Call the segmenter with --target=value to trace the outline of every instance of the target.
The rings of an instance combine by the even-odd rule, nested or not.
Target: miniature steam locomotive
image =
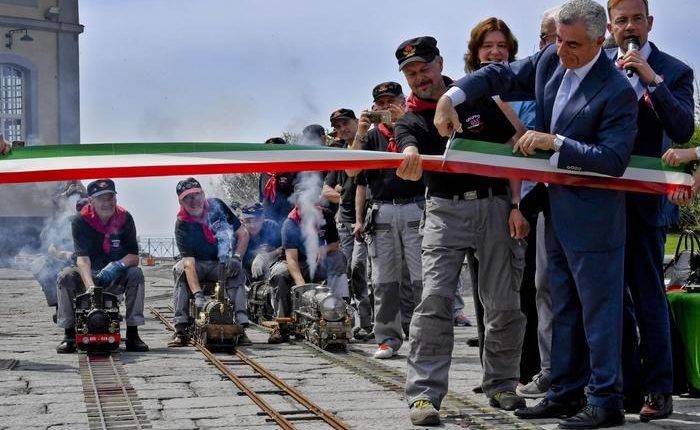
[[[237,346],[239,337],[244,332],[244,328],[235,322],[235,313],[233,303],[226,297],[224,283],[220,281],[213,284],[204,282],[202,286],[207,295],[213,288],[213,297],[201,309],[197,309],[194,299],[190,299],[190,316],[193,320],[189,327],[189,338],[195,339],[208,348],[215,350],[231,350]]]
[[[296,286],[291,289],[293,316],[287,319],[277,318],[281,328],[285,323],[289,325],[287,330],[297,338],[303,338],[323,349],[337,349],[344,350],[352,337],[353,319],[353,308],[346,303],[343,298],[335,294],[326,286],[312,283]]]
[[[271,287],[269,283],[265,281],[255,281],[248,286],[247,297],[248,315],[250,320],[257,324],[263,324],[263,322],[274,319],[274,311],[272,307],[271,292]]]
[[[120,330],[121,316],[119,310],[119,301],[117,296],[103,291],[102,287],[95,286],[83,294],[77,296],[75,300],[75,316],[76,342],[79,350],[93,354],[108,354],[118,349],[121,341]]]

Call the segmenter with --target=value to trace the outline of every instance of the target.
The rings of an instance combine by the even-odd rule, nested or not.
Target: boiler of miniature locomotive
[[[192,299],[190,302],[190,315],[195,316],[193,324],[190,324],[191,336],[209,348],[214,349],[229,349],[234,348],[237,344],[238,338],[243,332],[243,327],[235,323],[235,313],[233,303],[225,296],[223,284],[218,281],[214,287],[214,297],[204,305],[201,309],[197,309]]]
[[[271,304],[271,285],[266,281],[257,281],[251,283],[248,288],[247,294],[248,304],[248,313],[251,321],[257,324],[261,324],[265,321],[273,320],[274,311]]]
[[[292,304],[294,311],[295,324],[294,331],[296,336],[305,338],[316,345],[324,349],[334,346],[344,349],[352,335],[352,308],[339,296],[335,294],[325,285],[311,284],[304,284],[292,288]]]
[[[121,341],[120,330],[121,316],[119,312],[119,301],[116,295],[104,292],[102,287],[95,286],[85,293],[76,297],[75,318],[76,340],[78,349],[91,353],[107,353],[117,350]]]

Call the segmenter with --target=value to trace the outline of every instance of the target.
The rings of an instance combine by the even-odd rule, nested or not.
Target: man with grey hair
[[[559,11],[559,7],[553,7],[545,11],[542,18],[541,23],[539,38],[539,48],[542,49],[548,45],[554,43],[556,40],[556,18]]]
[[[625,223],[625,194],[621,191],[549,184],[551,218],[545,230],[553,311],[553,329],[551,370],[552,384],[544,400],[536,406],[517,410],[516,415],[522,418],[571,417],[560,422],[560,428],[596,428],[616,426],[625,423],[622,408],[621,341]],[[493,64],[461,79],[439,99],[434,122],[442,136],[462,129],[454,106],[486,96],[499,94],[514,99],[535,99],[537,103],[536,131],[527,131],[513,149],[528,157],[539,150],[553,154],[549,162],[562,169],[593,172],[613,176],[622,176],[629,161],[637,129],[636,120],[638,109],[634,92],[601,49],[606,29],[606,10],[593,0],[572,0],[563,5],[558,15],[557,43],[528,58],[508,64]],[[420,171],[420,156],[408,153],[397,172],[410,175]]]

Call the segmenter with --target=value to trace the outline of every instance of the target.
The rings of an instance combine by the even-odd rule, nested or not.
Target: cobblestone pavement
[[[47,308],[39,287],[28,271],[0,268],[0,359],[14,359],[20,361],[13,370],[0,370],[0,429],[88,429],[87,418],[78,366],[78,354],[59,355],[54,351],[63,333],[51,320],[52,308]],[[141,336],[152,349],[144,354],[121,352],[120,358],[154,429],[197,429],[230,428],[273,429],[278,427],[258,414],[259,410],[247,397],[237,395],[238,389],[230,382],[222,379],[216,369],[206,363],[194,348],[168,349],[166,345],[170,334],[150,313],[146,313],[146,325],[140,329]],[[265,333],[250,329],[249,334],[255,345],[243,349],[246,354],[257,360],[326,409],[335,413],[354,429],[412,429],[403,395],[370,382],[346,369],[316,357],[300,344],[267,345]],[[481,373],[477,349],[466,346],[467,339],[476,335],[474,327],[456,328],[456,342],[450,380],[450,389],[485,404],[485,397],[471,390],[480,383]],[[628,415],[626,427],[640,430],[653,429],[700,429],[700,399],[674,398],[675,414],[669,419],[643,424],[633,415]],[[166,305],[172,288],[169,267],[161,265],[154,268],[144,268],[147,276],[147,304]],[[386,365],[404,370],[408,345],[404,344],[397,358],[383,361]],[[287,400],[278,396],[265,396],[266,400],[282,409],[295,409]],[[377,346],[369,343],[353,343],[353,350],[370,355]],[[299,429],[325,429],[325,425],[315,422],[299,422]],[[555,419],[532,422],[547,429],[556,427]],[[473,306],[467,297],[467,313],[473,320]],[[446,424],[441,428],[450,429],[461,428],[454,424]]]

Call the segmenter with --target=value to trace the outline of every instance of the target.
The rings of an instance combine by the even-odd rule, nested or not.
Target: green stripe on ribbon
[[[512,146],[508,145],[481,141],[461,139],[455,139],[452,144],[452,149],[463,151],[479,152],[479,153],[503,156],[520,157],[525,157],[519,152],[513,155]],[[627,167],[651,170],[656,170],[682,173],[686,171],[685,166],[673,167],[662,162],[660,158],[633,155]],[[547,160],[551,157],[551,153],[546,153],[538,150],[534,155],[527,156],[531,158]]]
[[[14,148],[7,156],[0,158],[12,160],[69,157],[115,155],[129,155],[182,154],[204,152],[276,151],[295,150],[334,150],[338,148],[321,146],[265,144],[255,143],[222,143],[172,142],[166,143],[155,142],[151,143],[111,143],[89,144],[53,145],[43,145]]]

